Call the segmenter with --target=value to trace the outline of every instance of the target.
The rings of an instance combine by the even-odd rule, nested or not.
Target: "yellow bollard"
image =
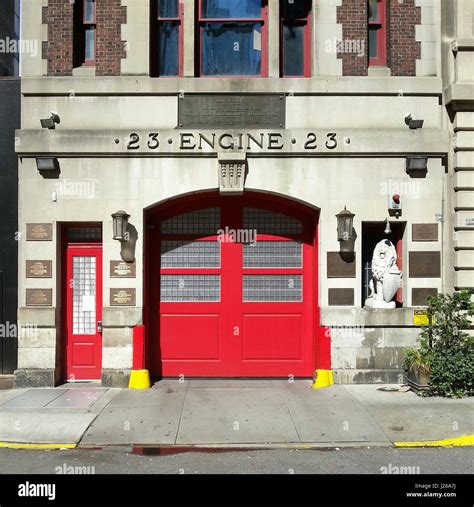
[[[316,389],[326,387],[333,385],[333,374],[332,370],[316,370],[315,375],[312,386],[313,389]]]
[[[132,370],[130,375],[129,386],[127,386],[131,389],[147,389],[151,387],[150,377],[148,370],[144,369],[142,370]]]

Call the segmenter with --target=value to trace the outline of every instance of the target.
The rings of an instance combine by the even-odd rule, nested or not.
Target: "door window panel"
[[[72,289],[73,295],[73,320],[72,324],[73,330],[73,334],[79,334],[96,335],[96,257],[85,257],[73,256],[73,285]]]
[[[161,242],[161,264],[163,268],[220,268],[220,242],[202,241],[170,240],[166,240]]]
[[[254,244],[243,244],[243,267],[248,268],[298,268],[302,267],[302,246],[301,242],[291,241],[261,241]]]
[[[243,228],[247,230],[256,230],[257,234],[262,234],[283,235],[288,234],[297,235],[302,234],[303,228],[302,222],[292,217],[282,214],[254,208],[244,208],[243,217]]]
[[[297,302],[302,301],[302,275],[243,275],[243,302],[276,302],[280,301]]]
[[[180,275],[161,275],[160,289],[162,302],[199,302],[220,301],[220,275]]]
[[[185,234],[194,235],[216,235],[218,230],[220,229],[220,208],[208,208],[206,209],[198,210],[188,213],[177,215],[163,221],[161,227],[161,233],[171,235]]]

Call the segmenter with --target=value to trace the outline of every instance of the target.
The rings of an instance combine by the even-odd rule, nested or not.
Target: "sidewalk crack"
[[[302,440],[297,427],[296,423],[290,410],[283,397],[282,396],[278,387],[275,387],[275,389],[282,402],[286,409],[290,417],[292,422],[299,441],[300,442],[302,442]]]
[[[174,440],[174,444],[176,444],[180,428],[184,407],[185,402],[189,388],[190,384],[190,382],[188,379],[188,383],[186,387],[185,395],[184,395],[180,413],[178,423]]]

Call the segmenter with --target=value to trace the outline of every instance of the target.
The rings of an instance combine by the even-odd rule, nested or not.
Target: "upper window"
[[[151,76],[178,76],[182,75],[182,57],[183,37],[182,33],[183,3],[178,0],[153,0],[151,11],[152,19],[151,28],[152,50],[150,54],[151,58]]]
[[[204,76],[266,76],[267,16],[267,10],[266,3],[261,0],[198,0],[200,51],[199,59],[200,65],[199,75]]]
[[[386,59],[386,39],[387,35],[386,30],[386,0],[369,0],[368,5],[368,30],[369,52],[369,65],[374,66],[385,66],[387,62]]]
[[[91,66],[95,65],[96,53],[96,0],[77,0],[74,4],[74,67],[85,66]]]
[[[310,77],[311,71],[311,0],[280,0],[281,34],[281,68],[280,72],[282,77]]]

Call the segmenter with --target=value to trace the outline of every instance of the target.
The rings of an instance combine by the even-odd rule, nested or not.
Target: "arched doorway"
[[[266,194],[247,192],[242,196],[222,197],[215,193],[199,194],[169,201],[148,211],[146,218],[147,227],[145,265],[145,322],[147,330],[148,366],[153,376],[161,377],[310,377],[314,373],[320,333],[317,291],[317,211],[286,199]]]

